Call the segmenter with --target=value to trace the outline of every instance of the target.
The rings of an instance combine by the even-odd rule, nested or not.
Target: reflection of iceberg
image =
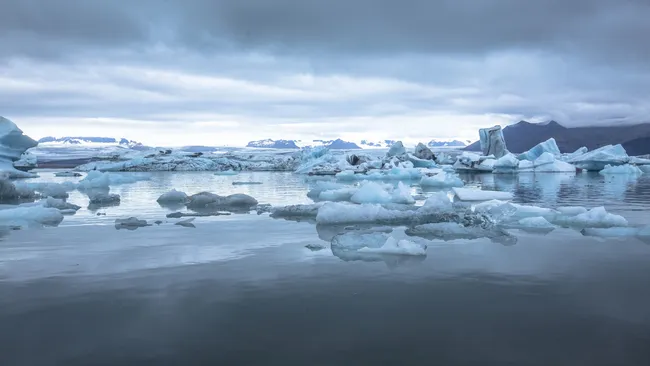
[[[414,263],[418,263],[426,258],[426,245],[406,240],[402,241],[397,240],[388,234],[379,232],[352,232],[341,234],[334,237],[331,242],[332,253],[339,258],[346,261],[384,262],[390,267],[394,267],[406,264]],[[400,241],[404,247],[400,247]]]

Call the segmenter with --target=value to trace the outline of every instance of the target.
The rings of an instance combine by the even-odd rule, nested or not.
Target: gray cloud
[[[390,120],[427,121],[423,116],[460,115],[485,123],[479,116],[510,116],[511,120],[522,118],[552,118],[571,125],[626,123],[648,121],[650,92],[650,43],[646,39],[650,31],[650,4],[645,0],[557,0],[535,1],[505,0],[328,0],[218,0],[154,1],[10,0],[3,2],[0,23],[0,114],[33,120],[39,116],[76,119],[94,117],[173,124],[194,120],[234,119],[246,125],[294,125],[312,133],[361,132],[370,124],[380,125],[386,138],[404,131],[391,131]],[[432,133],[440,129],[427,125]]]

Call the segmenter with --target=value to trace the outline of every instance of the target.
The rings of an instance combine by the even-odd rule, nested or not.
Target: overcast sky
[[[404,139],[408,141],[458,138],[476,140],[478,128],[518,121],[554,119],[567,126],[650,122],[650,2],[646,0],[171,0],[165,1],[3,0],[0,15],[0,114],[12,119],[31,137],[81,135],[125,137],[159,145],[205,144],[238,145],[254,139],[285,138]]]

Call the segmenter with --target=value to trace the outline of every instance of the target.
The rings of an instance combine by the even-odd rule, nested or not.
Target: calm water
[[[151,180],[111,188],[123,197],[120,206],[87,211],[88,197],[73,191],[69,201],[85,207],[56,228],[15,231],[0,239],[0,365],[489,365],[650,365],[650,245],[634,238],[608,239],[585,237],[575,230],[558,229],[545,236],[516,231],[518,244],[506,247],[486,239],[433,242],[426,258],[384,257],[372,262],[334,255],[330,249],[312,252],[304,245],[328,242],[337,230],[308,223],[269,219],[268,215],[244,214],[196,219],[194,229],[172,225],[175,220],[133,231],[114,229],[114,219],[132,216],[149,220],[165,219],[170,210],[155,203],[159,195],[173,188],[191,193],[206,190],[221,194],[246,193],[274,205],[312,202],[305,196],[313,181],[288,173],[245,173],[231,178],[204,173],[156,173]],[[601,206],[622,215],[635,225],[650,224],[650,179],[605,178],[598,175],[521,175],[517,177],[485,175],[462,176],[469,185],[515,192],[516,201],[551,207],[566,205]],[[40,181],[68,181],[45,171]],[[232,181],[260,181],[262,185],[232,186]]]

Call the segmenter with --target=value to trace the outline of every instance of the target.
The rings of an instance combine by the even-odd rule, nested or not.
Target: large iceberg
[[[13,165],[14,162],[20,160],[24,153],[29,149],[37,146],[37,142],[26,135],[10,120],[0,116],[0,171],[5,173],[10,178],[20,178],[33,177],[36,175],[16,169]]]
[[[490,128],[479,129],[480,141],[480,145],[484,156],[488,156],[492,155],[497,158],[500,158],[508,153],[505,140],[501,126],[498,125]]]
[[[608,165],[614,166],[621,165],[628,163],[630,158],[622,145],[618,144],[619,145],[607,145],[587,153],[573,157],[566,161],[581,169],[592,171],[599,171],[603,169]]]
[[[495,173],[517,173],[519,170],[520,160],[513,154],[509,153],[496,160],[494,164],[493,171]]]
[[[4,209],[0,209],[0,226],[15,226],[20,227],[43,226],[57,226],[63,219],[63,215],[59,209],[45,206],[40,204],[27,204]]]
[[[496,161],[493,155],[487,156],[481,156],[477,154],[470,152],[464,151],[457,159],[453,167],[454,169],[462,171],[490,172],[492,172]]]
[[[518,156],[519,160],[526,160],[533,161],[540,157],[543,153],[549,153],[555,156],[559,157],[561,154],[560,150],[554,138],[549,139],[540,143],[529,150],[523,153]]]
[[[89,171],[85,178],[80,181],[78,187],[83,190],[102,188],[104,189],[108,188],[112,185],[126,184],[133,183],[144,180],[149,180],[151,176],[144,174],[126,174],[102,172],[94,170],[95,171]]]

